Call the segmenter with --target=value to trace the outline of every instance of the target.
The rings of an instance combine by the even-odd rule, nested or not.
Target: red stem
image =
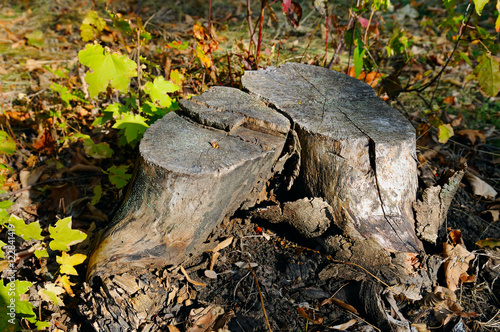
[[[262,0],[261,3],[261,8],[260,15],[259,20],[260,18],[259,31],[258,42],[257,49],[256,58],[255,61],[257,67],[258,65],[260,54],[262,38],[263,23],[265,4],[266,4],[266,0]]]

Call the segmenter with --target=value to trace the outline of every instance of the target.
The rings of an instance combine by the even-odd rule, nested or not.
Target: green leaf
[[[474,0],[474,4],[476,9],[476,11],[478,15],[482,15],[481,14],[484,7],[489,1],[490,0]]]
[[[461,58],[471,67],[472,67],[472,64],[467,54],[463,52],[461,52],[459,53]]]
[[[113,13],[109,12],[110,17],[111,17],[113,22],[113,26],[119,30],[121,32],[129,35],[133,35],[133,30],[129,22],[118,15],[117,15]]]
[[[63,219],[58,220],[55,227],[49,226],[50,237],[54,240],[49,243],[49,245],[52,250],[67,251],[71,248],[68,248],[73,245],[81,242],[85,240],[87,236],[85,233],[79,230],[72,230],[72,218],[68,217]]]
[[[114,151],[110,148],[108,143],[105,142],[96,144],[91,138],[87,138],[89,139],[84,140],[84,152],[89,156],[95,159],[104,159],[109,158],[113,155]]]
[[[479,84],[483,92],[488,96],[493,97],[497,95],[500,89],[500,66],[499,62],[494,59],[490,54],[483,54],[478,59],[478,65],[475,67],[474,72],[477,76]]]
[[[189,46],[188,42],[184,41],[183,42],[179,41],[174,41],[167,44],[167,48],[170,48],[180,50],[186,50]]]
[[[65,104],[67,107],[70,106],[70,101],[73,101],[82,100],[81,98],[74,94],[69,91],[69,89],[56,83],[53,83],[50,87],[50,89],[58,93],[59,93],[61,99]]]
[[[23,318],[32,323],[37,323],[36,315],[33,310],[35,308],[34,305],[27,301],[20,301],[20,295],[24,294],[32,284],[31,282],[16,280],[11,282],[4,286],[4,280],[0,279],[0,314],[2,318],[0,321],[0,328],[3,328],[2,331],[10,331],[9,327],[15,327],[14,331],[20,331],[19,324],[16,318],[16,316],[21,319]]]
[[[117,189],[119,189],[125,186],[126,186],[132,175],[130,174],[126,174],[126,171],[129,167],[129,165],[114,166],[114,165],[108,169],[107,172],[109,174],[109,178],[111,183],[116,186]]]
[[[144,85],[144,89],[146,93],[150,96],[152,101],[162,107],[170,107],[172,103],[172,99],[170,97],[167,93],[171,93],[179,90],[179,87],[175,84],[171,82],[166,81],[162,76],[155,78],[153,82],[149,82]]]
[[[37,31],[34,31],[25,35],[26,36],[28,45],[38,47],[43,47],[45,43],[44,39],[43,32],[39,30],[35,30]]]
[[[80,32],[82,40],[86,42],[90,41],[96,38],[106,25],[105,20],[100,17],[96,11],[89,11],[84,19],[80,28]]]
[[[15,142],[6,131],[0,130],[0,152],[10,155],[12,155],[16,150],[16,146]]]
[[[365,52],[365,50],[361,41],[362,40],[357,40],[357,45],[354,51],[354,60],[355,74],[355,78],[359,78],[360,75],[363,67],[363,60]]]
[[[124,115],[123,119],[118,119],[112,128],[120,129],[122,130],[126,139],[127,143],[131,144],[131,143],[140,139],[145,130],[149,127],[145,120],[145,118],[139,115],[131,113]]]
[[[89,93],[91,98],[94,98],[98,93],[103,92],[107,88],[108,84],[120,91],[126,91],[130,82],[130,77],[137,77],[136,63],[124,55],[117,53],[110,53],[97,44],[87,44],[85,49],[79,52],[79,60],[82,64],[91,68],[92,72],[86,72],[85,80],[89,85]]]
[[[27,225],[24,220],[16,216],[11,215],[7,223],[13,227],[7,227],[14,232],[14,233],[22,238],[26,241],[30,241],[31,239],[36,240],[42,240],[45,238],[41,234],[42,230],[40,226],[38,220],[37,222],[33,222]]]
[[[439,143],[445,144],[454,134],[454,132],[452,126],[449,124],[442,124],[438,126],[438,139]]]
[[[103,193],[101,185],[96,185],[94,188],[94,196],[91,202],[91,205],[96,205],[100,200],[102,196],[102,192]]]

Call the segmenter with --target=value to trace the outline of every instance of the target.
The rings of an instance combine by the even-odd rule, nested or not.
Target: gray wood
[[[188,114],[200,123],[171,112],[148,129],[140,143],[140,158],[134,183],[127,198],[90,258],[88,272],[88,277],[99,276],[104,277],[132,270],[141,271],[145,268],[179,264],[191,254],[199,253],[201,246],[211,231],[224,217],[232,215],[239,206],[253,206],[258,200],[266,182],[272,176],[273,168],[283,148],[290,125],[286,118],[243,92],[230,88],[214,88],[203,95],[180,103],[184,114]]]
[[[248,72],[242,78],[243,87],[290,118],[298,135],[301,151],[301,167],[298,181],[305,190],[304,196],[322,197],[333,207],[335,223],[345,230],[349,231],[351,236],[374,237],[384,247],[393,250],[415,252],[421,249],[422,245],[415,235],[412,204],[415,200],[417,181],[415,154],[415,132],[410,123],[400,114],[377,97],[369,86],[358,80],[324,68],[291,63],[280,67]]]

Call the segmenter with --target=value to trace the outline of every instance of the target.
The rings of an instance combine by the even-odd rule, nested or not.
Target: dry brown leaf
[[[496,197],[497,193],[491,186],[484,181],[479,178],[468,172],[465,175],[465,176],[469,182],[472,189],[474,195],[480,196],[484,197],[488,199],[493,199]]]
[[[189,316],[192,322],[192,326],[186,332],[205,332],[209,330],[208,327],[212,326],[220,315],[224,314],[224,310],[221,306],[210,305],[209,307],[203,308],[192,309]]]
[[[491,222],[495,222],[499,221],[500,213],[500,211],[498,210],[487,210],[480,213],[481,217],[486,220]]]
[[[206,284],[196,281],[190,278],[183,266],[181,265],[180,267],[181,271],[186,278],[186,280],[190,283],[194,284],[195,285],[204,287],[207,286]]]
[[[180,330],[176,327],[172,325],[168,325],[167,327],[169,332],[180,332]]]
[[[464,136],[468,137],[468,138],[472,144],[473,145],[475,145],[476,139],[478,139],[483,142],[486,140],[486,134],[482,131],[480,130],[466,129],[465,130],[461,130],[456,133],[456,135],[464,137]]]
[[[447,243],[444,243],[443,257],[447,258],[444,264],[445,273],[445,277],[448,288],[452,291],[457,290],[460,282],[460,279],[463,274],[467,275],[467,271],[469,267],[469,263],[475,256],[467,250],[463,245],[459,244],[453,246]]]

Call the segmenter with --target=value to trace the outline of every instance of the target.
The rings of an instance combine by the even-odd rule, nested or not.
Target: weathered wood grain
[[[421,243],[415,236],[412,204],[415,200],[417,181],[415,154],[415,132],[410,123],[400,114],[377,97],[372,88],[360,81],[339,73],[324,68],[290,63],[277,68],[248,72],[242,77],[242,84],[248,91],[274,107],[291,119],[293,128],[298,134],[301,151],[301,167],[298,184],[305,189],[304,196],[323,197],[335,210],[335,223],[353,235],[357,232],[364,237],[373,237],[387,249],[415,252],[421,249]]]

